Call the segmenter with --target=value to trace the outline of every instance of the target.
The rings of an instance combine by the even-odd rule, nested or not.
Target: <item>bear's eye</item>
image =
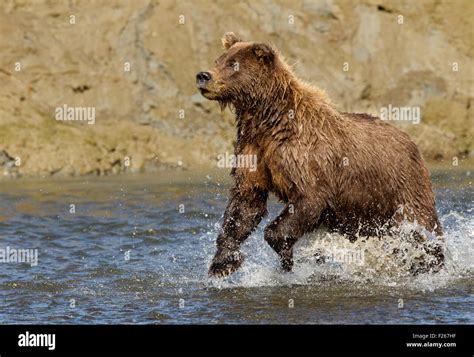
[[[234,67],[236,63],[236,61],[229,61],[228,63],[228,67]]]

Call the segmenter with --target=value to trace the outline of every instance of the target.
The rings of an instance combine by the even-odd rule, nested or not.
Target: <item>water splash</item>
[[[406,233],[413,229],[413,225],[407,224],[403,225],[401,235],[394,237],[359,239],[353,244],[343,235],[321,231],[309,234],[301,239],[297,244],[294,252],[295,264],[291,273],[285,273],[280,269],[277,256],[265,242],[261,231],[254,234],[242,247],[246,259],[239,271],[224,279],[208,279],[207,286],[220,288],[243,287],[308,285],[320,284],[323,282],[369,284],[390,287],[401,287],[415,290],[430,291],[444,287],[463,279],[472,279],[474,271],[473,257],[474,221],[470,210],[464,215],[452,211],[442,216],[441,221],[444,227],[444,241],[445,267],[437,273],[426,273],[413,276],[410,272],[410,264],[421,258],[427,258],[423,248],[414,246]],[[325,257],[325,262],[321,264],[321,257]],[[212,257],[210,253],[208,265]]]

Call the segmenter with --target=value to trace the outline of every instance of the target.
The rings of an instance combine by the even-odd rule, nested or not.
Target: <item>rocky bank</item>
[[[234,31],[244,39],[271,42],[280,49],[299,76],[326,90],[341,111],[367,112],[379,116],[381,108],[389,105],[421,107],[421,123],[393,122],[413,137],[428,160],[460,161],[472,155],[473,127],[473,109],[474,1],[350,1],[346,0],[298,1],[91,1],[7,0],[0,3],[0,169],[2,176],[60,176],[152,171],[173,167],[189,168],[215,166],[217,155],[231,151],[235,132],[232,114],[227,111],[221,113],[216,103],[207,101],[195,90],[195,73],[210,67],[221,52],[220,37],[225,31]],[[55,110],[63,106],[95,108],[95,122],[56,120]]]

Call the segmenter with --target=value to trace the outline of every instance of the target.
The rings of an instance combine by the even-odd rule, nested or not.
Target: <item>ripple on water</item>
[[[474,226],[471,190],[454,187],[438,190],[438,205],[446,235],[446,269],[437,274],[423,274],[414,278],[387,252],[401,241],[358,241],[354,245],[341,236],[320,231],[300,241],[295,252],[296,263],[293,272],[285,273],[280,270],[277,256],[263,240],[263,226],[276,216],[281,207],[272,200],[269,206],[270,215],[242,247],[246,259],[238,272],[226,279],[208,279],[207,269],[215,249],[215,241],[226,202],[226,189],[197,184],[181,185],[172,181],[159,183],[155,176],[150,179],[105,178],[97,181],[66,181],[61,186],[44,182],[19,186],[17,195],[6,193],[4,186],[0,186],[0,203],[3,217],[0,221],[2,234],[0,246],[36,247],[40,250],[38,266],[7,264],[0,266],[0,322],[39,323],[290,323],[474,323],[473,270],[473,242]],[[315,252],[332,253],[334,249],[364,252],[364,264],[360,265],[356,261],[316,263]],[[6,204],[10,198],[13,205],[25,201],[19,212]],[[76,214],[68,214],[70,202],[76,202]],[[397,307],[400,297],[405,302],[404,310]],[[179,213],[179,203],[185,203],[185,213]],[[288,309],[289,300],[294,300],[295,308]],[[75,299],[75,307],[70,307],[70,299]],[[45,200],[46,191],[54,195]],[[41,195],[30,192],[44,189]]]

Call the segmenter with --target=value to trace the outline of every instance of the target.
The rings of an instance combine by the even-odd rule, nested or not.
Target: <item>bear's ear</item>
[[[222,42],[222,44],[225,50],[227,50],[233,45],[238,42],[241,42],[241,38],[240,40],[233,32],[226,32],[221,40]]]
[[[275,53],[273,49],[269,46],[265,44],[262,44],[258,43],[253,45],[252,50],[257,59],[261,60],[269,64],[273,62],[275,57]]]

